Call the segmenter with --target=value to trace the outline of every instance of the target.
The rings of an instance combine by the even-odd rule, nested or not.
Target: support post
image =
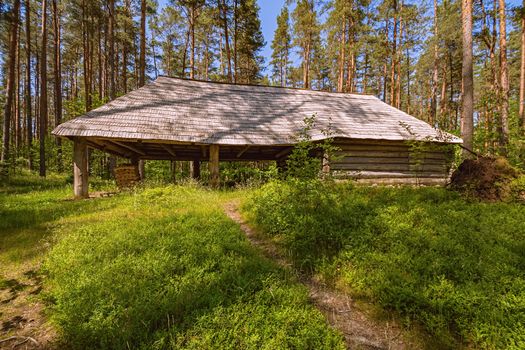
[[[331,171],[331,168],[329,156],[327,153],[324,153],[322,157],[322,169],[323,177],[325,177],[325,178],[329,176]]]
[[[138,162],[138,166],[139,176],[141,181],[144,181],[145,177],[145,161],[141,159]]]
[[[287,159],[285,158],[281,158],[276,160],[276,164],[279,174],[281,174],[281,175],[285,173],[287,169]]]
[[[73,171],[74,175],[74,195],[75,199],[89,198],[88,189],[88,156],[87,145],[85,139],[78,138],[74,140],[73,159],[74,167]]]
[[[193,179],[198,180],[199,180],[201,175],[200,172],[200,167],[201,163],[200,160],[197,159],[192,162],[193,164],[193,169],[192,176],[193,174]]]
[[[217,145],[210,145],[209,172],[210,170],[210,186],[216,189],[219,185],[219,146]]]

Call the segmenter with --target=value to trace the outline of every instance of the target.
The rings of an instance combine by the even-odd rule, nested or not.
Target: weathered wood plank
[[[365,163],[361,164],[345,163],[332,164],[332,167],[335,170],[343,170],[366,171],[370,170],[391,171],[430,171],[443,172],[447,171],[446,166],[428,164],[424,164],[417,168],[413,165],[409,164],[387,164],[371,163],[367,164]]]
[[[176,152],[172,149],[171,145],[163,144],[161,144],[161,147],[165,150],[174,158],[178,157],[177,156]]]
[[[410,178],[414,177],[437,178],[448,178],[448,173],[424,172],[416,173],[409,171],[348,171],[336,170],[332,173],[335,178],[366,178],[370,179],[393,178]]]
[[[88,159],[87,144],[85,139],[81,138],[77,138],[74,142],[73,151],[73,165],[74,185],[73,183],[74,191],[74,195],[75,199],[89,198],[88,187]]]
[[[444,159],[419,159],[404,157],[390,157],[378,158],[372,157],[357,157],[347,156],[349,157],[337,158],[332,164],[417,164],[415,163],[440,165],[444,166],[449,163]]]
[[[408,178],[375,178],[377,179],[364,178],[356,179],[357,183],[368,184],[396,185],[414,185],[437,186],[445,186],[448,182],[448,178],[437,178],[412,177]]]
[[[114,140],[111,140],[107,142],[110,143],[112,143],[117,145],[128,149],[134,152],[143,156],[147,155],[146,154],[144,151],[136,146],[132,145],[128,143],[118,141]]]
[[[335,152],[336,157],[337,156],[362,157],[383,158],[400,158],[404,157],[406,158],[415,156],[415,154],[411,152],[407,151],[388,151],[366,150],[350,150],[348,151],[339,151]],[[421,154],[422,157],[426,159],[438,159],[449,160],[446,154],[442,152],[426,152]]]
[[[218,187],[220,183],[219,166],[219,146],[217,145],[210,145],[209,153],[210,153],[209,169],[210,171],[210,186],[214,188]]]

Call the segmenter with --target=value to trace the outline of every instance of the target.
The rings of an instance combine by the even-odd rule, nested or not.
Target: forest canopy
[[[222,82],[267,85],[375,95],[391,105],[446,131],[463,136],[466,147],[480,154],[506,156],[515,165],[524,167],[524,110],[522,102],[525,98],[524,8],[515,1],[443,0],[424,1],[394,0],[287,0],[275,21],[277,28],[272,38],[263,38],[260,6],[270,6],[269,2],[250,0],[111,0],[8,0],[0,3],[1,94],[0,99],[2,126],[1,164],[4,173],[20,168],[38,169],[43,177],[48,170],[63,171],[71,146],[50,136],[50,130],[62,122],[73,118],[143,85],[161,75]],[[92,152],[93,170],[101,174],[114,162],[110,156]],[[262,56],[266,44],[273,50],[269,57]]]

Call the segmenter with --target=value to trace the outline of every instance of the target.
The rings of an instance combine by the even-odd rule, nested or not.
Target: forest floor
[[[414,338],[414,334],[410,334],[393,319],[381,321],[370,315],[370,305],[365,306],[363,302],[357,303],[350,295],[339,292],[328,286],[317,279],[299,272],[293,269],[293,265],[280,251],[276,244],[262,235],[257,233],[242,216],[239,210],[239,201],[232,201],[225,205],[225,214],[239,224],[246,236],[253,245],[259,248],[265,256],[275,261],[283,268],[294,270],[301,282],[308,290],[310,299],[317,308],[321,311],[332,327],[340,331],[344,336],[347,349],[388,349],[392,350],[405,349],[419,349],[424,347]]]
[[[282,184],[265,186],[258,190],[213,191],[194,185],[152,187],[79,201],[71,201],[71,188],[65,177],[51,176],[44,181],[35,176],[22,175],[0,184],[0,349],[64,348],[144,348],[345,349],[409,349],[476,348],[476,342],[462,342],[447,318],[461,319],[466,340],[473,329],[496,322],[519,346],[524,284],[517,274],[524,265],[522,229],[525,221],[522,205],[468,202],[442,189],[384,189],[319,186],[291,189]],[[114,189],[93,180],[94,189],[103,194]],[[484,345],[507,343],[481,334]],[[508,303],[493,305],[502,292]],[[336,248],[323,246],[329,242],[341,242]],[[510,287],[501,291],[496,288],[504,282]],[[432,290],[420,292],[430,281]],[[330,258],[325,252],[337,252],[338,256]],[[410,320],[403,307],[410,307]]]
[[[264,257],[248,242],[237,224],[227,217],[223,211],[224,203],[243,196],[243,191],[211,191],[195,186],[164,186],[77,201],[71,200],[71,188],[61,176],[44,181],[37,178],[19,177],[0,185],[0,337],[0,349],[113,348],[200,348],[289,349],[296,348],[345,349],[343,336],[328,325],[322,314],[310,303],[307,291],[294,274]]]

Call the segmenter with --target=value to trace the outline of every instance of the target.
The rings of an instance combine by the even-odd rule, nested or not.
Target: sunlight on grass
[[[312,181],[307,183],[271,183],[256,191],[244,206],[249,219],[264,232],[275,239],[300,269],[319,275],[327,282],[351,294],[380,305],[385,309],[397,312],[407,325],[422,324],[431,335],[445,347],[456,347],[463,343],[485,348],[518,349],[525,347],[525,238],[525,207],[518,203],[483,203],[466,201],[453,192],[440,188],[388,188],[355,187],[350,184],[335,184]]]
[[[223,214],[222,204],[245,193],[212,191],[193,185],[156,187],[119,194],[110,198],[71,201],[71,189],[63,179],[52,179],[49,183],[19,178],[8,188],[0,188],[0,213],[2,217],[0,243],[0,285],[6,284],[13,276],[21,279],[25,272],[38,270],[43,259],[44,290],[41,296],[47,305],[47,314],[58,330],[60,347],[84,349],[89,348],[190,348],[271,349],[280,348],[343,349],[342,336],[329,328],[320,312],[309,303],[307,292],[292,276],[261,256],[248,242],[237,225]]]

